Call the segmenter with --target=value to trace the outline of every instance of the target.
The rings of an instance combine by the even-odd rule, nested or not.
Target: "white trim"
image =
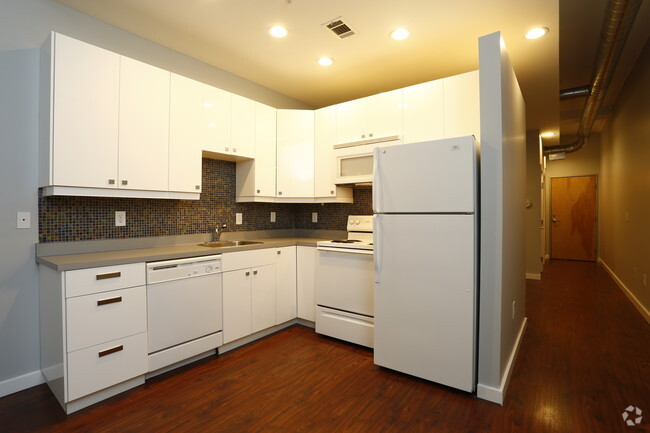
[[[526,273],[525,276],[526,279],[531,280],[541,280],[541,274],[539,273]]]
[[[630,301],[649,324],[650,322],[650,312],[638,299],[630,289],[626,286],[606,263],[601,259],[603,258],[598,258],[598,261],[608,273]]]
[[[57,186],[46,186],[42,188],[42,196],[62,196],[107,197],[130,198],[174,199],[185,200],[200,200],[200,192],[185,192],[163,191],[152,191],[109,188],[95,188],[79,187]]]
[[[37,370],[32,372],[24,374],[20,376],[8,379],[0,382],[0,398],[46,382],[45,379],[40,370]]]
[[[481,384],[477,384],[477,397],[489,401],[502,405],[512,372],[516,358],[518,354],[527,324],[527,317],[524,318],[518,334],[515,345],[512,351],[503,375],[502,377],[500,386],[497,388]]]

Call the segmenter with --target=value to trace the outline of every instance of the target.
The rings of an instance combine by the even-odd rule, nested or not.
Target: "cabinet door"
[[[478,71],[471,72],[450,77],[444,79],[444,103],[445,137],[448,138],[469,135],[474,135],[480,142],[480,107],[479,84],[479,76]]]
[[[419,142],[440,139],[445,137],[444,132],[443,84],[443,80],[436,80],[409,87],[403,89],[403,99],[404,103],[403,118],[403,143]]]
[[[368,139],[392,136],[402,136],[402,89],[396,90],[382,93],[366,98],[367,116],[367,127]]]
[[[336,142],[336,106],[330,106],[315,111],[314,168],[314,197],[334,197],[336,194],[336,187],[334,183],[336,171],[333,146]]]
[[[121,57],[120,77],[119,126],[119,188],[160,191],[168,191],[169,129],[169,106],[170,72],[146,64],[126,57]]]
[[[313,110],[277,110],[277,198],[314,198],[314,114]]]
[[[316,274],[316,262],[317,256],[315,247],[311,247],[297,246],[297,312],[298,318],[310,321],[315,321],[315,296]]]
[[[275,108],[259,103],[255,103],[255,190],[253,194],[263,196],[274,196],[276,189],[276,115],[277,111]]]
[[[276,262],[275,266],[276,280],[276,324],[284,323],[297,317],[297,308],[296,301],[297,297],[296,288],[296,247],[288,247],[278,248],[276,254]]]
[[[202,123],[203,133],[201,150],[222,153],[226,152],[226,148],[230,149],[231,131],[231,94],[223,90],[203,84],[203,104]]]
[[[275,265],[267,265],[252,268],[252,333],[268,328],[276,324],[276,309],[275,304],[276,300],[275,271]]]
[[[203,111],[203,84],[182,76],[171,74],[170,95],[169,163],[169,190],[183,192],[200,192],[201,188],[202,161],[201,156],[202,115]]]
[[[235,155],[252,158],[254,157],[255,129],[255,103],[251,100],[238,95],[231,94],[231,132],[230,151]]]
[[[53,150],[51,183],[55,185],[110,188],[116,188],[118,157],[118,132],[120,55],[59,34],[54,34],[55,39],[52,102],[52,140]]]
[[[252,294],[251,289],[252,277],[252,273],[250,269],[243,269],[223,273],[223,333],[224,343],[230,342],[251,334],[252,304]]]
[[[367,139],[367,125],[366,98],[346,102],[336,105],[336,132],[337,136],[336,143],[347,143]]]

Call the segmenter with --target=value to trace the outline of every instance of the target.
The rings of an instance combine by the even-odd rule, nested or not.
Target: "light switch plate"
[[[126,212],[124,211],[116,211],[115,214],[115,226],[121,227],[122,226],[126,226]]]
[[[241,224],[243,223],[243,214],[241,213],[236,213],[236,224],[240,225]]]
[[[27,229],[31,228],[31,212],[17,212],[17,229]]]
[[[312,223],[317,223],[318,221],[318,213],[316,212],[312,212]]]
[[[270,222],[276,222],[276,212],[270,212]]]

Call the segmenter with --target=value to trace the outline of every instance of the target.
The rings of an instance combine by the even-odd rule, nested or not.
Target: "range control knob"
[[[205,269],[206,274],[207,273],[211,273],[214,272],[214,266],[212,265],[207,265]]]
[[[360,224],[360,220],[356,219],[358,220],[354,220],[354,223],[358,225]]]

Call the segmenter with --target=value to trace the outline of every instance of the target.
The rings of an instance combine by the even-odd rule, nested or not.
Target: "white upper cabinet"
[[[201,146],[202,150],[219,153],[225,153],[230,150],[231,108],[231,94],[223,90],[203,84],[203,105],[202,120],[203,134]]]
[[[317,202],[352,202],[352,192],[351,188],[338,187],[335,183],[336,173],[336,161],[333,147],[336,142],[336,124],[337,106],[330,106],[314,111],[315,121],[314,156],[314,196]]]
[[[236,201],[241,202],[271,202],[275,201],[276,187],[276,133],[277,109],[255,101],[255,152],[254,159],[241,160],[237,162],[236,173]]]
[[[443,95],[444,89],[443,80],[436,80],[404,88],[403,93],[404,106],[403,111],[403,142],[406,143],[418,142],[441,139],[445,137],[444,128],[445,123],[444,118],[444,108]]]
[[[336,142],[340,144],[368,140],[380,140],[384,138],[397,136],[401,138],[402,132],[402,89],[398,89],[343,103],[337,105],[336,124],[337,137]]]
[[[231,139],[229,151],[236,156],[252,158],[255,156],[255,102],[251,100],[235,94],[231,94]]]
[[[202,117],[203,113],[203,96],[204,84],[176,74],[171,74],[170,97],[169,157],[169,190],[183,192],[200,192],[202,171],[201,146],[203,127]]]
[[[478,70],[466,73],[449,77],[443,79],[444,85],[444,101],[445,137],[449,138],[459,136],[474,135],[480,143],[480,108],[479,75]]]
[[[288,110],[282,109],[277,111],[277,199],[310,199],[313,203],[314,191],[314,110]]]
[[[128,189],[163,191],[168,191],[169,131],[169,106],[170,72],[126,57],[122,57],[120,69],[119,134],[119,188]]]
[[[120,55],[54,32],[50,39],[43,46],[42,72],[41,133],[41,186],[75,186],[97,188],[115,188],[117,180],[118,150],[119,77]]]

